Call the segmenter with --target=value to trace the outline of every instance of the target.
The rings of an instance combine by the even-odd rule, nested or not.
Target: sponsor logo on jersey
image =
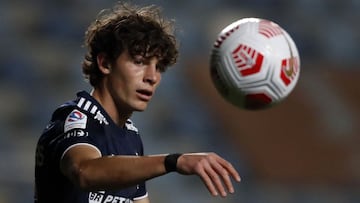
[[[133,203],[133,201],[127,198],[117,196],[108,194],[106,194],[102,191],[98,191],[100,192],[90,192],[89,195],[89,203]]]
[[[86,127],[87,120],[87,116],[83,113],[78,110],[75,109],[68,115],[65,121],[64,128],[64,132],[66,132],[72,129],[78,128],[79,129],[85,129]]]
[[[64,139],[66,139],[72,137],[79,137],[88,136],[88,132],[86,132],[83,130],[79,129],[75,129],[75,130],[67,132],[64,137]]]

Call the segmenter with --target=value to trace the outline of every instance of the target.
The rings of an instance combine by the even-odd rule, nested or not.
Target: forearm
[[[195,174],[200,176],[209,191],[214,195],[220,194],[226,197],[226,188],[230,193],[234,192],[234,188],[230,179],[231,177],[240,182],[240,176],[231,164],[219,156],[214,153],[192,153],[179,156],[175,154],[166,157],[166,155],[140,156],[117,156],[101,157],[101,154],[93,148],[85,145],[81,145],[72,148],[68,150],[61,161],[60,166],[62,172],[66,176],[76,185],[85,190],[109,190],[120,189],[135,185],[155,177],[163,175],[171,171],[176,171],[186,175],[190,175]]]
[[[164,155],[159,155],[157,156],[120,156],[102,157],[81,162],[73,175],[77,183],[81,188],[89,190],[119,189],[134,185],[152,178],[165,174],[166,172],[164,165]]]

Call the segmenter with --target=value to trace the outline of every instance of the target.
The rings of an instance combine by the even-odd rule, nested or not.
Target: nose
[[[158,83],[160,81],[161,77],[161,73],[157,70],[156,65],[155,63],[151,63],[146,67],[144,75],[144,82],[151,84],[149,85],[154,85]]]

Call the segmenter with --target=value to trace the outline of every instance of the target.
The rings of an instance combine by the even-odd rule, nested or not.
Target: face
[[[135,111],[141,111],[145,110],[161,80],[161,71],[157,68],[158,60],[156,57],[150,58],[146,58],[140,55],[138,55],[133,58],[125,51],[119,56],[111,68],[107,82],[107,87],[112,97],[119,112],[122,112],[126,114]]]

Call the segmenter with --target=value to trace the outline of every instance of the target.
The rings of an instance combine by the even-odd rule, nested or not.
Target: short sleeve
[[[138,190],[134,198],[132,199],[135,200],[139,200],[147,197],[148,196],[148,192],[147,192],[145,183],[141,183],[143,184],[140,184],[136,187],[138,187]]]
[[[60,127],[63,127],[63,133],[56,141],[55,153],[58,160],[60,160],[66,151],[73,147],[81,144],[86,145],[93,147],[98,150],[101,155],[100,151],[96,145],[94,140],[93,135],[96,130],[97,126],[96,125],[92,125],[91,121],[86,114],[77,109],[74,109],[69,113]]]

